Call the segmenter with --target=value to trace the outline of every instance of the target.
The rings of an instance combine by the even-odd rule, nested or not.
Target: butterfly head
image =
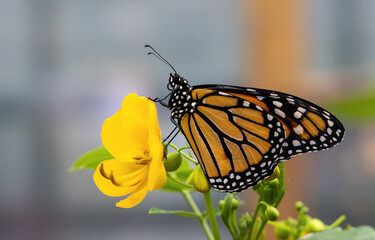
[[[177,118],[181,118],[185,113],[190,112],[194,109],[193,102],[191,96],[192,87],[189,85],[188,81],[176,73],[174,74],[170,74],[169,80],[167,88],[171,91],[172,91],[171,96],[169,100],[168,106],[172,111],[172,117]]]
[[[180,75],[176,73],[172,74],[171,72],[169,79],[168,84],[167,86],[170,91],[176,90],[177,89],[190,88],[190,85],[189,85],[187,80],[180,76]]]

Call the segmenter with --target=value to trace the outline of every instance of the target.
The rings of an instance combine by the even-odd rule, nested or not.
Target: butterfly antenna
[[[149,45],[145,45],[146,48],[150,48],[153,52],[149,52],[148,55],[153,55],[166,64],[171,67],[176,74],[177,74],[177,72],[173,66],[163,57],[152,47]]]

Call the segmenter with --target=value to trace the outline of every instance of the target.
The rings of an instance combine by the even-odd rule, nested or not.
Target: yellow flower
[[[111,154],[115,159],[103,161],[96,169],[93,178],[98,188],[105,194],[109,196],[116,197],[122,196],[130,194],[127,198],[118,202],[116,206],[124,208],[130,208],[140,203],[149,191],[160,189],[165,184],[166,178],[166,172],[163,163],[163,146],[161,142],[161,135],[158,123],[156,109],[155,105],[152,101],[134,94],[129,94],[124,100],[121,109],[114,115],[106,120],[102,127],[102,141],[104,146]]]

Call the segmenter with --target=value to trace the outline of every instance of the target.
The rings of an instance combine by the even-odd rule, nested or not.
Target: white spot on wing
[[[293,128],[294,132],[299,135],[303,133],[304,131],[303,127],[300,125],[296,126],[298,127]]]
[[[280,116],[280,117],[285,118],[285,113],[279,109],[277,108],[275,108],[275,113]]]
[[[296,119],[300,119],[302,115],[302,113],[298,111],[297,110],[294,114],[294,116]]]
[[[303,113],[307,110],[304,108],[300,107],[299,106],[297,110],[301,112],[302,113]]]
[[[331,128],[327,128],[327,131],[330,136],[332,133],[332,132]]]
[[[277,101],[273,101],[273,103],[275,106],[280,108],[280,106],[281,108],[283,104],[281,102]]]
[[[335,124],[330,120],[327,120],[328,125],[331,127]]]
[[[292,142],[293,146],[298,147],[296,146],[301,146],[301,143],[297,140],[293,140]]]

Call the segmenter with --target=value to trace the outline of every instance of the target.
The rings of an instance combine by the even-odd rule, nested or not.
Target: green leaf
[[[375,118],[375,88],[371,87],[364,91],[355,93],[340,99],[336,101],[325,104],[325,108],[329,109],[333,113],[340,119],[345,119],[349,121],[355,121],[364,122],[372,120]]]
[[[350,229],[346,230],[340,229],[342,228],[336,227],[331,229],[327,229],[320,232],[315,233],[310,237],[305,239],[312,240],[354,240],[352,239],[359,240],[370,240],[375,239],[375,232],[373,228],[369,226],[361,226],[359,227],[351,227]]]
[[[154,207],[149,210],[149,214],[172,214],[187,217],[199,218],[200,217],[196,214],[192,212],[179,210],[165,210],[157,208]]]
[[[171,175],[179,181],[185,183],[190,174],[192,173],[193,169],[185,159],[183,159],[183,160],[180,167],[176,171],[168,173]],[[193,190],[193,187],[187,187],[175,181],[174,181],[168,177],[166,182],[162,189],[160,190],[171,192],[181,192],[185,190]]]
[[[88,169],[95,170],[98,165],[103,161],[105,160],[114,159],[114,158],[104,147],[100,147],[87,153],[83,155],[70,167],[69,171],[73,171],[83,169]]]
[[[185,190],[190,191],[195,189],[192,187],[187,187],[174,181],[169,178],[168,177],[165,184],[161,190],[169,192],[176,192],[180,193]]]
[[[215,216],[221,216],[221,210],[219,208],[215,208],[214,210],[215,214]],[[202,212],[202,216],[205,218],[208,217],[207,211],[203,211],[205,212]]]

